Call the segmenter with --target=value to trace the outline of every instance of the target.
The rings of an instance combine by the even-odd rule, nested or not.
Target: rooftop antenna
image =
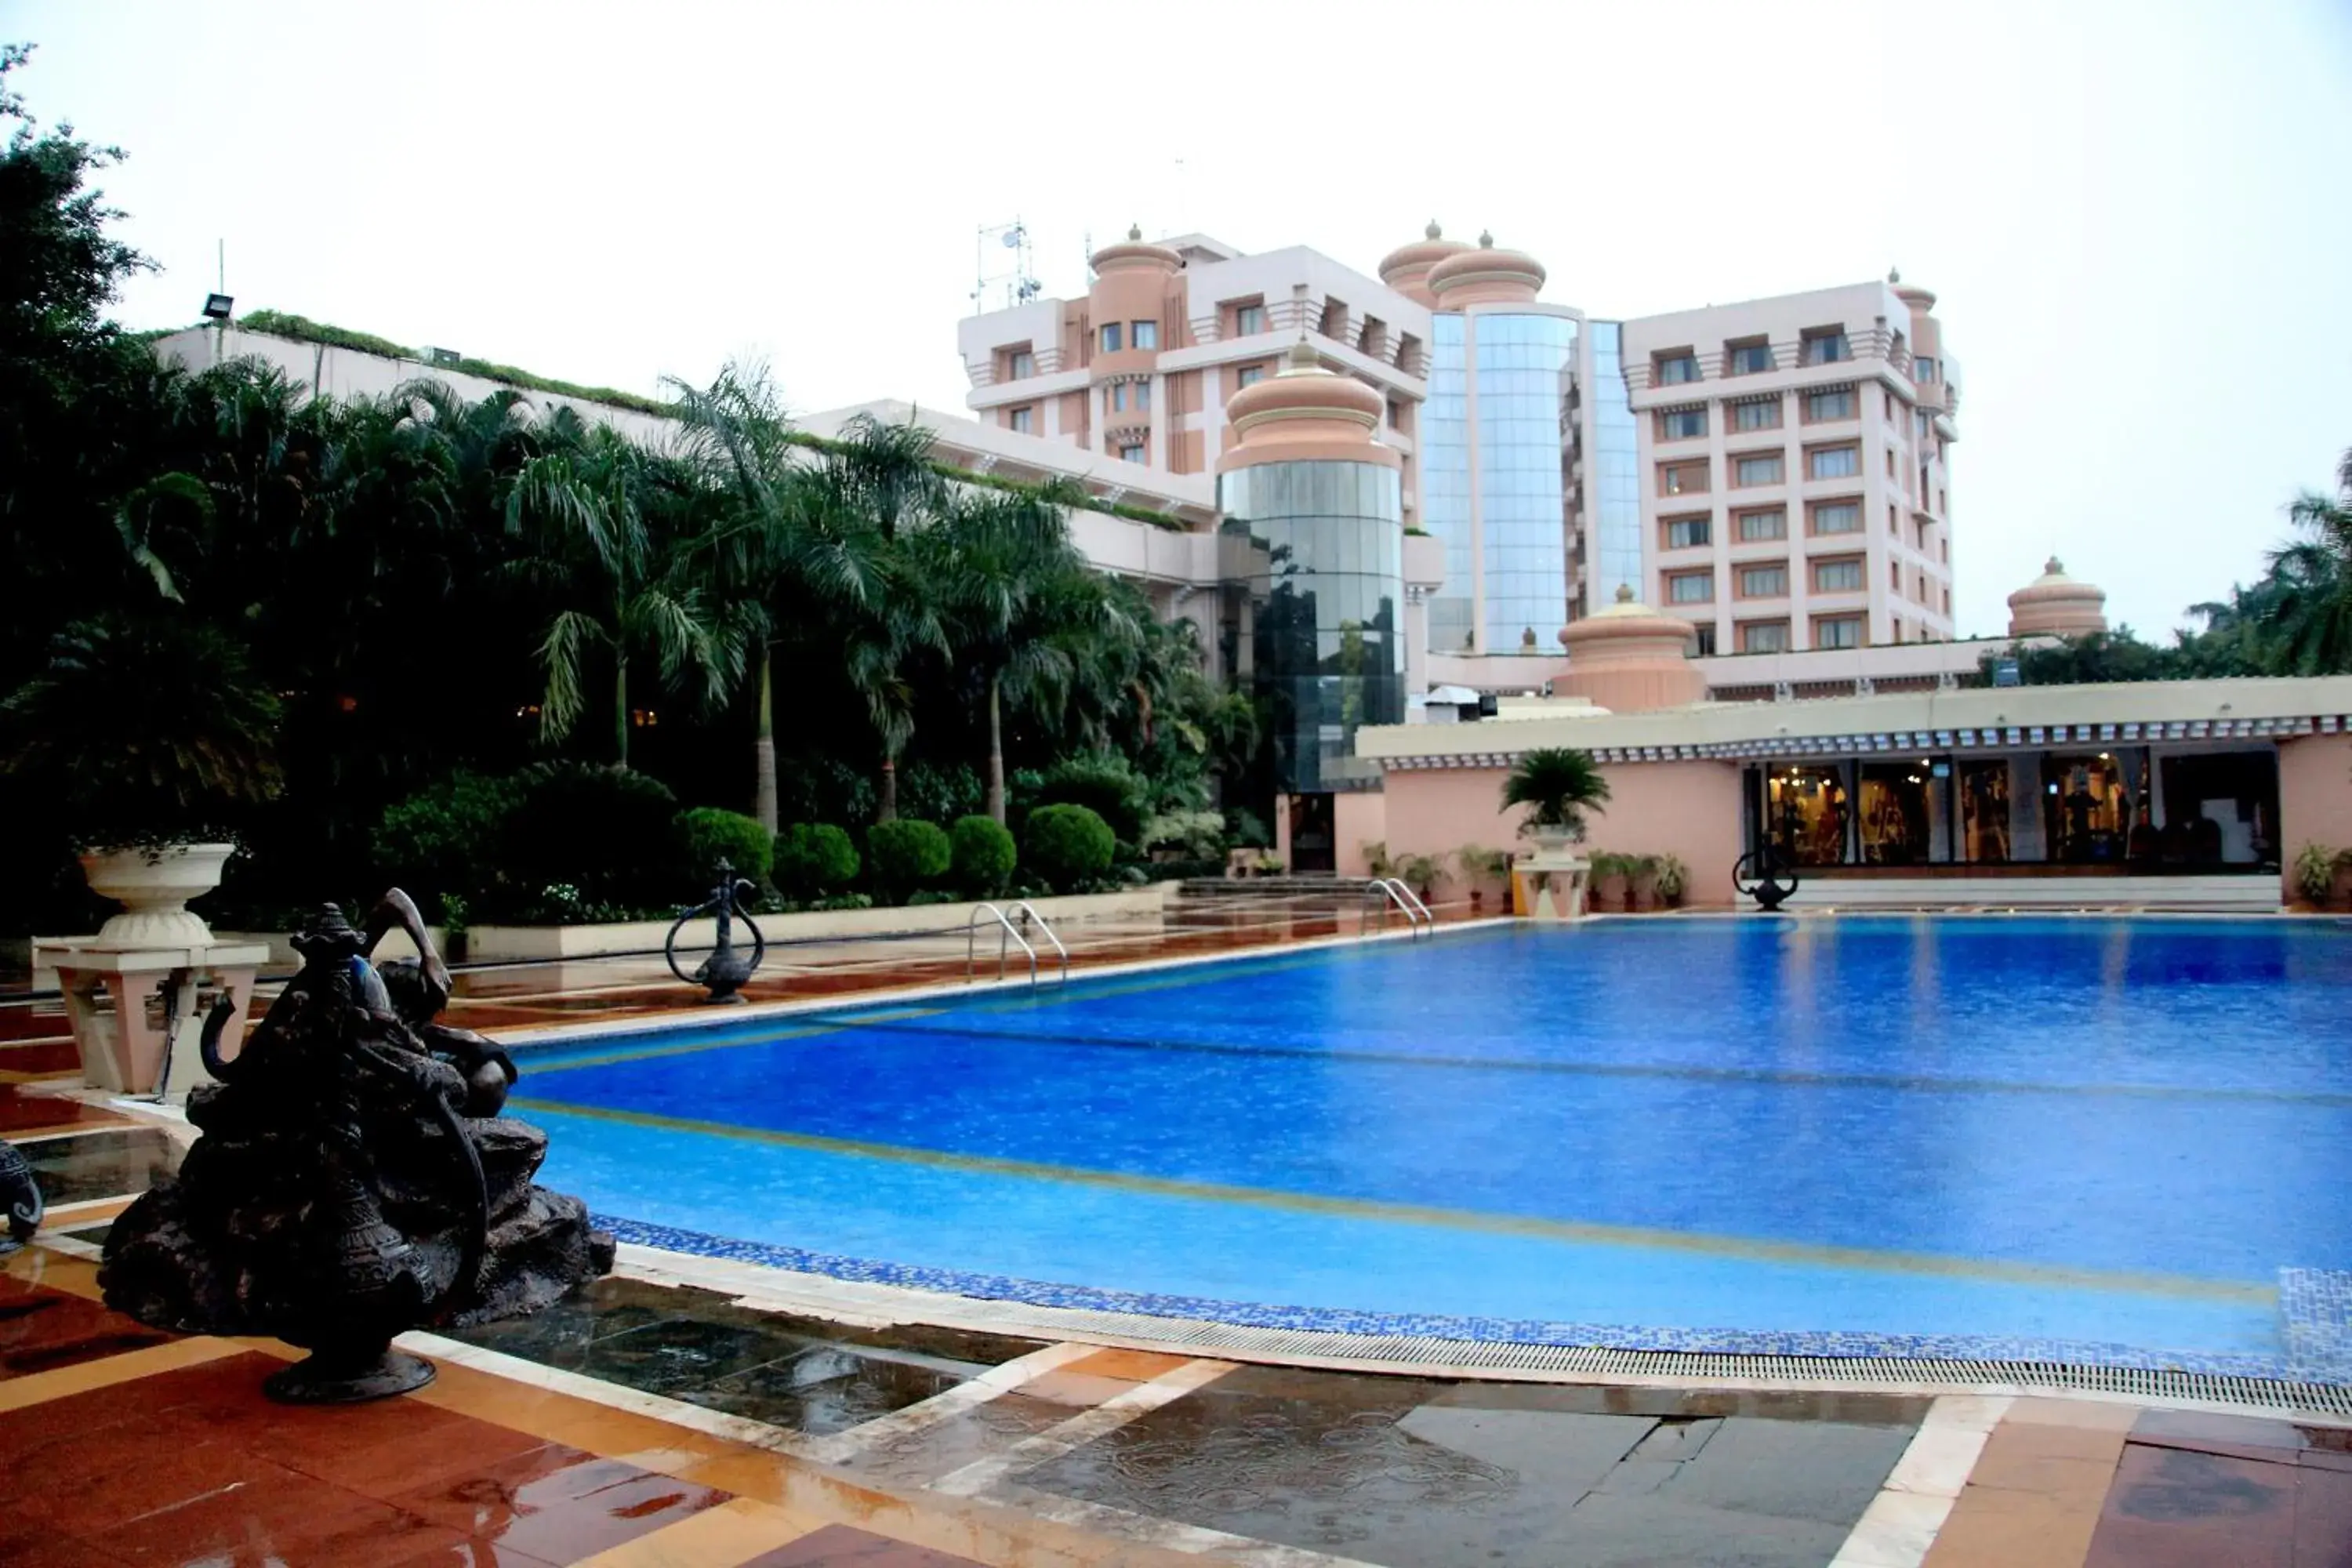
[[[990,308],[992,290],[1002,288],[1003,309],[1027,303],[1042,294],[1042,285],[1035,277],[1030,236],[1024,222],[1017,216],[1009,223],[982,226],[976,232],[976,281],[971,296],[976,315]],[[1002,251],[1013,251],[1009,270],[991,271],[992,265],[1003,265]]]

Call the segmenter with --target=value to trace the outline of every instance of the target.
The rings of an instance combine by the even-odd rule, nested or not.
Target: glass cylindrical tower
[[[1246,585],[1248,618],[1239,651],[1242,669],[1270,717],[1276,791],[1297,799],[1380,787],[1379,769],[1353,756],[1352,738],[1362,724],[1400,724],[1404,711],[1402,523],[1400,454],[1374,440],[1384,402],[1375,388],[1323,368],[1311,344],[1301,340],[1280,374],[1241,390],[1228,405],[1234,437],[1218,464],[1225,576]]]

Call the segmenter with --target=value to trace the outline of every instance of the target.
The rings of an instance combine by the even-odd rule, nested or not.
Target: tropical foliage
[[[2029,685],[2273,675],[2300,676],[2352,673],[2352,447],[2340,459],[2334,495],[2307,491],[2289,506],[2290,539],[2269,555],[2264,574],[2251,585],[2232,585],[2226,598],[2188,606],[2200,625],[2175,635],[2170,644],[2150,643],[2126,626],[2016,652],[2020,679]],[[1989,682],[2003,655],[1987,654],[1982,677]]]
[[[654,908],[688,900],[720,837],[751,864],[745,829],[677,828],[680,806],[746,813],[764,839],[800,823],[774,869],[794,897],[845,899],[879,871],[856,853],[867,827],[910,809],[936,823],[980,814],[1013,831],[1071,765],[1124,781],[1127,859],[1140,862],[1143,821],[1223,806],[1264,815],[1255,709],[1206,675],[1194,628],[1157,620],[1139,590],[1092,571],[1068,540],[1066,511],[1096,498],[952,470],[919,427],[861,423],[824,440],[793,427],[765,372],[745,364],[648,401],[467,363],[507,389],[470,402],[425,374],[384,397],[326,400],[257,361],[180,370],[107,320],[119,285],[149,263],[120,240],[99,183],[119,153],[33,121],[9,88],[26,51],[0,54],[0,115],[17,126],[0,153],[0,512],[14,592],[0,627],[0,810],[16,827],[0,850],[0,930],[87,922],[68,841],[230,832],[247,847],[210,910],[228,921],[272,921],[320,897],[365,898],[394,869],[484,918],[537,908]],[[543,392],[667,414],[666,434],[642,440]],[[1000,838],[965,831],[969,879],[1019,888]],[[293,317],[247,323],[369,352],[400,348]],[[642,829],[651,862],[614,861],[605,841]]]
[[[1542,830],[1562,830],[1580,841],[1587,831],[1586,811],[1601,809],[1612,796],[1609,783],[1591,753],[1568,748],[1546,748],[1524,752],[1505,780],[1501,803],[1507,807],[1521,805],[1529,808],[1519,830],[1525,835]]]

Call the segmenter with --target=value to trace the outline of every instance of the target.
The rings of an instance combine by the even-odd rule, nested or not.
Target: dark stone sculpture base
[[[373,1352],[321,1350],[265,1380],[264,1392],[271,1398],[287,1404],[341,1404],[363,1402],[412,1392],[433,1383],[437,1371],[432,1363],[385,1345]]]

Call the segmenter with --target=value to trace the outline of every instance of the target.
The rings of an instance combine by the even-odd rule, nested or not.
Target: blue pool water
[[[548,1177],[604,1215],[700,1234],[977,1277],[961,1288],[1024,1291],[1036,1282],[1244,1303],[1646,1331],[1647,1342],[1843,1347],[1913,1335],[1988,1351],[1994,1341],[2158,1352],[2208,1363],[2280,1357],[2279,1269],[2352,1269],[2352,931],[2326,922],[1844,918],[1601,922],[1571,930],[1511,926],[939,1001],[592,1040],[529,1053],[520,1095],[555,1137]]]

